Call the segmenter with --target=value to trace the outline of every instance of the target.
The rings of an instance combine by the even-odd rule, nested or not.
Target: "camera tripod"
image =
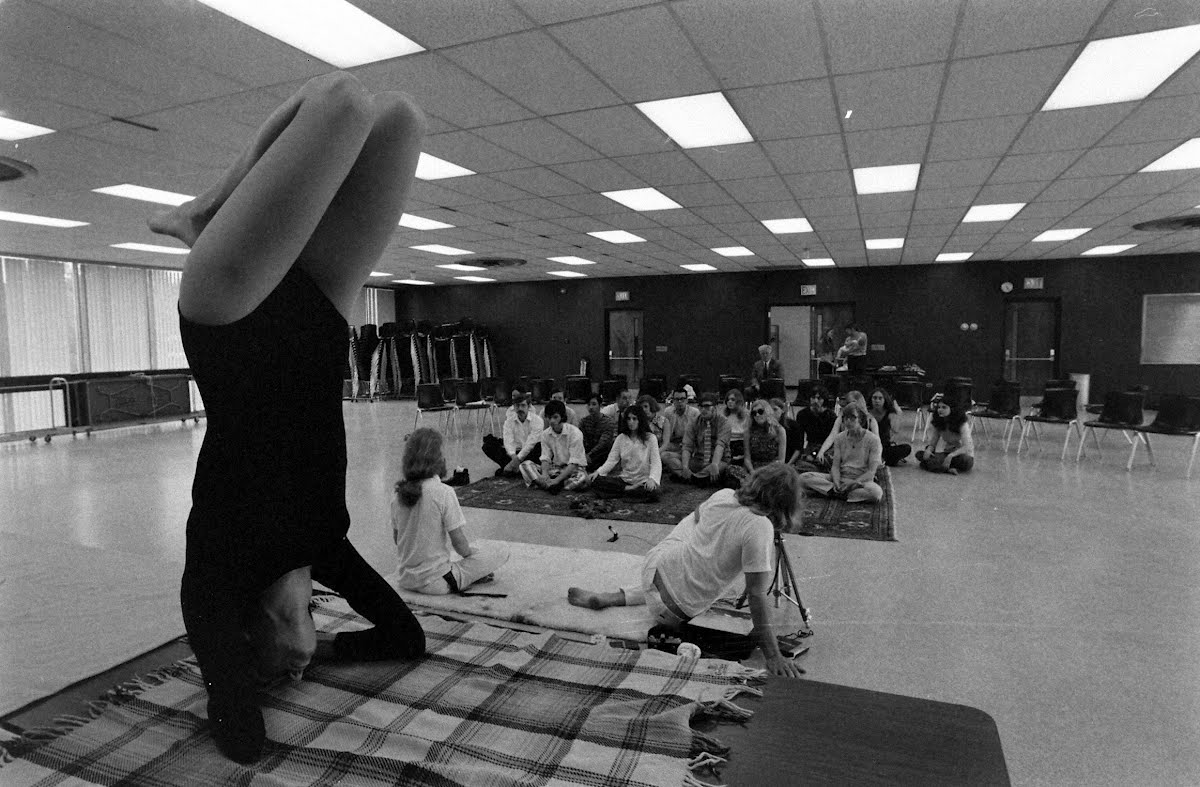
[[[777,531],[774,537],[775,555],[773,580],[767,592],[775,597],[775,607],[779,608],[780,600],[784,599],[796,607],[802,619],[802,626],[794,635],[801,638],[810,636],[814,633],[811,627],[809,610],[804,606],[799,596],[794,570],[781,533]],[[736,604],[736,608],[743,608],[748,600],[748,589],[741,594]]]

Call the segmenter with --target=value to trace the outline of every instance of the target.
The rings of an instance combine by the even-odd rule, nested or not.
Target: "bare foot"
[[[190,248],[194,245],[196,240],[211,218],[211,214],[198,212],[195,199],[174,208],[155,214],[147,222],[149,227],[153,232],[177,238]]]
[[[603,609],[605,605],[603,604],[599,594],[595,592],[576,587],[570,587],[568,590],[568,601],[571,605],[589,608],[595,610]]]

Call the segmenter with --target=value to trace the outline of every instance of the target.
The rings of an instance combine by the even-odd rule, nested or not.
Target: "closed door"
[[[787,384],[793,385],[800,379],[812,377],[812,366],[813,354],[811,340],[811,330],[812,306],[770,306],[768,316],[771,329],[771,341],[776,357],[781,363]]]
[[[1020,381],[1022,395],[1033,396],[1041,393],[1047,380],[1058,378],[1059,302],[1055,299],[1011,300],[1005,303],[1005,317],[1004,379]]]
[[[643,310],[626,309],[607,311],[607,366],[606,375],[610,378],[620,375],[625,375],[631,387],[636,387],[642,375],[643,363]]]

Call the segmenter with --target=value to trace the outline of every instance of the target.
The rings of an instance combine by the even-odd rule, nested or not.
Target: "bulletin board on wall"
[[[1141,365],[1200,365],[1200,293],[1176,293],[1172,294],[1145,294],[1143,298],[1141,347]]]

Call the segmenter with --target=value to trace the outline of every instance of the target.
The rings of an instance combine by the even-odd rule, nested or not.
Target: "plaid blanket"
[[[643,785],[650,787],[696,783],[689,770],[689,757],[713,748],[714,740],[690,728],[689,719],[705,710],[740,709],[729,702],[756,673],[731,662],[712,660],[688,661],[659,651],[633,651],[567,641],[553,634],[533,634],[424,616],[428,653],[419,661],[311,666],[303,681],[271,690],[263,704],[269,739],[265,757],[250,768],[237,765],[219,755],[204,725],[205,695],[193,660],[181,662],[149,684],[111,695],[91,720],[78,720],[73,730],[35,746],[28,740],[7,744],[0,782],[8,786],[33,784],[216,785],[263,783],[278,785]],[[333,632],[364,627],[341,599],[323,600],[313,613],[320,629]]]

